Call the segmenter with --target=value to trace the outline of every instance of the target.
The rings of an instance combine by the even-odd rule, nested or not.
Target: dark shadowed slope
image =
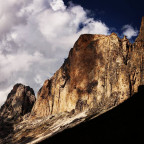
[[[86,143],[93,144],[102,144],[106,142],[109,143],[113,143],[118,144],[118,143],[122,144],[134,142],[138,144],[143,143],[144,143],[144,114],[144,86],[140,86],[139,88],[139,92],[137,93],[132,97],[117,107],[106,113],[90,121],[81,124],[73,128],[65,130],[64,132],[60,133],[53,137],[49,138],[49,139],[42,142],[39,144],[55,144],[59,143],[66,144],[70,143],[77,144],[82,144]]]

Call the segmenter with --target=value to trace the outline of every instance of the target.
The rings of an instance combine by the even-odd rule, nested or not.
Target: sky
[[[135,38],[138,34],[141,20],[141,18],[144,14],[144,10],[142,8],[142,1],[138,0],[134,2],[129,0],[121,0],[120,2],[112,0],[107,1],[105,0],[74,0],[72,1],[64,0],[0,0],[0,107],[6,99],[8,94],[16,83],[21,83],[25,85],[28,85],[34,89],[35,93],[39,90],[45,80],[50,78],[59,68],[63,63],[65,58],[67,58],[70,48],[72,48],[75,42],[81,34],[89,33],[92,34],[101,34],[108,35],[112,32],[116,33],[122,38],[125,34],[129,40],[133,42]]]
[[[144,11],[143,7],[144,3],[143,0],[122,0],[118,1],[114,0],[74,0],[72,1],[76,4],[80,4],[84,7],[82,8],[88,9],[92,11],[94,15],[94,18],[99,20],[99,19],[105,22],[109,27],[113,27],[117,29],[116,33],[117,32],[122,32],[121,29],[122,26],[128,24],[132,25],[133,27],[138,29],[139,31],[141,17],[144,16]],[[67,5],[69,2],[69,0],[64,0],[64,1]]]

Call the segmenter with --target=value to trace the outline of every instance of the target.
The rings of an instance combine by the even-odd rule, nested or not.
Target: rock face
[[[36,102],[33,108],[32,113],[37,117],[47,116],[52,114],[56,114],[61,112],[75,110],[81,111],[95,107],[99,110],[100,109],[108,109],[117,105],[121,103],[131,96],[133,93],[137,92],[138,87],[141,83],[143,72],[141,59],[143,54],[143,48],[138,46],[136,43],[134,47],[132,44],[130,44],[127,38],[120,39],[116,34],[112,33],[112,34],[108,36],[100,35],[92,35],[88,34],[82,35],[80,37],[71,50],[68,57],[65,61],[63,65],[54,75],[50,80],[46,80],[43,86],[38,93],[38,97]]]
[[[28,86],[25,86],[21,84],[16,84],[8,95],[6,102],[2,105],[1,110],[0,108],[0,144],[4,143],[8,143],[7,142],[1,141],[2,140],[7,136],[13,132],[14,126],[16,124],[24,120],[29,116],[33,106],[36,100],[35,95],[33,89]],[[10,141],[9,143],[11,143]]]
[[[144,17],[143,15],[141,23],[140,32],[136,40],[136,42],[142,41],[141,42],[143,41],[144,43]]]
[[[32,108],[34,104],[36,99],[35,100],[35,95],[33,89],[28,86],[25,86],[21,84],[16,84],[11,91],[8,96],[6,101],[2,107],[1,106],[0,113],[0,119],[4,120],[5,122],[6,120],[10,121],[14,120],[15,122],[16,120],[20,121],[24,115],[30,113]]]
[[[10,118],[11,119],[20,117],[31,111],[30,115],[26,120],[24,117],[22,122],[13,125],[13,131],[4,139],[0,139],[0,143],[22,144],[23,143],[36,143],[41,141],[67,128],[72,127],[82,122],[93,118],[115,107],[137,93],[139,86],[144,85],[144,18],[143,16],[140,32],[134,44],[131,44],[125,36],[122,40],[114,33],[108,36],[102,35],[95,35],[87,34],[81,35],[69,53],[69,56],[61,67],[54,75],[51,79],[45,81],[38,93],[36,103],[35,100],[34,93],[31,88],[20,85],[16,85],[9,95],[6,102],[0,111],[0,116],[4,119]]]

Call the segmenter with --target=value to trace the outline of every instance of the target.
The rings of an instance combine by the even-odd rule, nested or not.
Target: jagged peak
[[[25,88],[25,91],[29,91],[34,95],[35,95],[34,90],[29,86],[27,86],[21,83],[16,83],[13,87],[13,88],[9,94],[8,93],[8,98],[13,94],[17,92],[18,88],[22,87]]]
[[[16,119],[20,120],[22,116],[30,112],[31,112],[31,110],[36,100],[34,92],[34,90],[28,86],[26,86],[20,83],[18,83],[14,85],[13,88],[10,93],[9,93],[6,101],[2,106],[0,110],[0,121],[1,119],[8,120],[6,119],[14,120],[18,120]]]
[[[144,15],[142,18],[141,24],[140,33],[143,33],[144,35]]]
[[[140,30],[138,37],[136,38],[136,42],[140,41],[144,41],[144,15],[142,18]]]
[[[118,37],[118,35],[117,34],[113,32],[114,33],[109,34],[112,35],[114,35]]]
[[[123,40],[127,40],[127,36],[124,35]]]

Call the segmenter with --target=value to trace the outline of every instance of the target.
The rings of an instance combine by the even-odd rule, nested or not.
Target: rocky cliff
[[[25,86],[21,84],[16,84],[11,91],[8,96],[6,101],[2,106],[0,110],[0,139],[6,136],[11,132],[13,128],[13,124],[18,123],[24,119],[26,117],[28,117],[31,111],[36,99],[35,96],[33,89],[28,86]]]
[[[34,104],[36,99],[35,96],[33,89],[28,86],[25,86],[21,84],[16,84],[11,91],[8,96],[6,101],[3,105],[0,110],[0,118],[4,120],[10,120],[8,121],[15,120],[13,121],[19,120],[25,115],[31,112],[31,110]]]
[[[51,79],[45,81],[43,86],[38,93],[38,97],[36,102],[33,108],[32,113],[37,117],[47,116],[52,114],[56,114],[61,112],[75,110],[82,111],[85,109],[90,109],[97,106],[97,109],[107,109],[117,105],[121,103],[131,96],[133,93],[137,92],[138,86],[143,83],[143,70],[142,66],[143,54],[143,47],[136,43],[133,45],[129,42],[127,38],[120,39],[116,34],[112,33],[112,34],[108,36],[100,35],[94,35],[86,34],[81,36],[70,51],[69,55],[62,66],[54,75]],[[139,40],[138,42],[142,44]],[[141,30],[140,36],[142,31]]]
[[[144,84],[144,18],[143,16],[139,35],[133,45],[125,36],[122,40],[114,33],[108,36],[102,35],[95,35],[87,34],[81,35],[70,51],[68,57],[64,63],[61,67],[54,75],[51,79],[45,81],[42,87],[38,92],[37,99],[33,107],[32,106],[35,99],[31,100],[32,104],[29,109],[24,111],[22,107],[17,106],[14,110],[10,108],[10,110],[15,112],[19,111],[19,115],[23,115],[28,112],[32,109],[29,119],[25,119],[20,123],[13,125],[13,132],[7,137],[0,142],[3,143],[36,143],[44,139],[53,135],[58,132],[70,127],[72,127],[82,122],[95,117],[115,107],[126,100],[138,91],[138,87]],[[0,115],[4,115],[6,113],[7,109],[2,107],[1,113]],[[15,100],[20,94],[23,102],[23,92],[15,95]],[[10,114],[6,114],[6,117],[11,116],[11,111]],[[8,96],[7,101],[11,101]],[[34,95],[33,92],[28,95]]]
[[[65,61],[63,65],[54,75],[50,80],[46,80],[43,86],[38,93],[38,97],[36,102],[32,111],[33,115],[35,115],[39,117],[43,116],[47,116],[51,114],[56,114],[61,112],[74,110],[83,111],[84,109],[96,107],[100,109],[105,107],[106,109],[111,107],[117,105],[127,99],[130,95],[130,74],[130,57],[132,45],[129,42],[125,36],[123,39],[119,39],[117,35],[114,33],[108,36],[100,35],[89,35],[91,34],[81,35],[80,37],[71,50],[68,57]]]

